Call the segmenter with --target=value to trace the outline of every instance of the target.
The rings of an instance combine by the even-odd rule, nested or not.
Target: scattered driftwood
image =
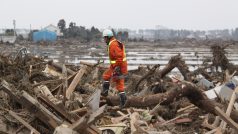
[[[129,97],[127,103],[126,102],[126,107],[149,107],[157,105],[159,103],[162,105],[167,105],[173,102],[177,99],[183,97],[187,97],[190,101],[192,103],[196,106],[206,111],[211,113],[216,114],[215,110],[215,106],[222,106],[221,104],[214,102],[213,101],[208,99],[195,85],[190,84],[186,84],[186,86],[180,89],[171,91],[172,92],[166,93],[158,94],[141,97]],[[119,97],[114,97],[110,96],[106,98],[106,101],[108,105],[119,105]],[[235,122],[238,122],[238,112],[236,111],[232,111],[231,114],[231,118],[234,119]]]
[[[180,54],[172,57],[164,68],[160,69],[159,65],[155,65],[150,68],[142,65],[137,70],[129,71],[129,76],[126,80],[128,100],[124,109],[118,107],[120,101],[118,96],[112,96],[104,97],[100,96],[100,91],[102,82],[100,78],[107,66],[99,62],[96,64],[85,62],[80,62],[81,68],[73,66],[63,66],[58,63],[49,62],[30,56],[18,55],[17,58],[12,59],[8,57],[0,57],[0,66],[1,84],[0,88],[3,92],[0,93],[1,103],[0,111],[5,111],[12,118],[2,115],[5,122],[9,122],[9,126],[17,126],[15,133],[27,128],[34,133],[68,133],[87,133],[91,134],[112,133],[110,127],[112,127],[115,134],[118,127],[121,133],[155,133],[159,134],[164,133],[194,133],[231,132],[231,128],[237,131],[238,111],[233,108],[235,100],[235,92],[232,96],[225,114],[221,109],[226,109],[226,102],[221,100],[209,100],[203,92],[205,90],[202,86],[196,85],[196,76],[201,74],[208,80],[222,83],[229,82],[232,76],[237,75],[237,66],[230,63],[228,59],[225,55],[224,47],[212,47],[213,59],[211,60],[213,64],[204,64],[191,73]],[[175,78],[176,80],[166,76],[176,67],[183,76],[184,80]],[[206,68],[221,67],[223,72],[207,72]],[[156,87],[160,92],[153,92]],[[104,104],[111,106],[108,110]],[[212,121],[215,125],[209,125]],[[223,120],[219,127],[220,120]],[[45,69],[48,65],[49,70]],[[229,127],[225,127],[227,123]]]

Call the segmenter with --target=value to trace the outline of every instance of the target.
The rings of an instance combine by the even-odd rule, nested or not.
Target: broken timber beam
[[[22,124],[14,133],[16,134],[20,132],[23,128],[25,128],[24,124],[23,126]],[[33,122],[33,121],[37,119],[35,117],[26,122],[28,123],[28,124]]]
[[[80,61],[80,64],[85,65],[92,67],[97,66],[98,68],[107,69],[109,68],[105,65],[97,64],[96,64],[83,61]]]
[[[14,112],[10,110],[9,111],[8,110],[9,114],[19,121],[21,123],[32,132],[35,134],[40,134],[40,132],[39,132],[29,124],[25,121],[19,116]]]
[[[41,95],[37,97],[39,101],[40,100],[41,101],[49,107],[55,111],[53,112],[55,112],[62,117],[67,121],[70,123],[74,123],[72,122],[76,121],[77,117],[76,115],[76,119],[70,117],[73,117],[69,114],[63,109],[62,109],[50,101],[46,96]]]
[[[83,107],[69,112],[71,114],[76,114],[80,116],[81,116],[85,115],[88,111],[88,108],[87,107]]]
[[[230,100],[226,113],[227,116],[229,117],[232,110],[233,106],[235,102],[236,97],[236,93],[238,93],[238,87],[236,87],[233,92],[231,97]],[[226,127],[226,123],[223,121],[222,120],[220,127],[222,128],[220,129],[225,129]]]
[[[63,83],[62,81],[63,87],[63,97],[64,95],[63,103],[65,106],[66,98],[66,91],[68,87],[67,73],[67,69],[65,65],[63,64],[62,70],[63,78]]]
[[[69,99],[70,97],[70,96],[75,89],[77,85],[86,71],[87,70],[87,66],[82,66],[82,67],[78,72],[73,80],[66,91],[66,98]]]
[[[11,86],[4,80],[2,80],[1,83],[1,89],[8,94],[11,98],[15,100],[26,108],[29,112],[33,114],[40,120],[46,124],[54,128],[61,124],[62,124],[63,121],[61,120],[53,114],[36,100],[32,97],[26,92],[24,91],[19,92],[21,93],[16,93],[16,89],[13,89],[15,88]]]
[[[92,134],[102,134],[102,131],[95,126],[96,125],[92,125],[90,126],[86,129],[87,133]]]
[[[215,111],[215,106],[223,107],[222,106],[222,105],[209,99],[199,90],[197,86],[190,83],[191,84],[185,84],[187,85],[183,88],[176,89],[169,92],[150,95],[144,96],[129,96],[126,103],[125,107],[151,107],[156,105],[160,103],[160,105],[167,105],[182,97],[187,97],[190,101],[192,103],[199,108],[204,110],[210,113],[217,115],[217,114]],[[117,96],[109,96],[105,98],[108,105],[111,106],[119,105],[119,97]],[[238,122],[238,112],[234,110],[231,113],[231,118],[236,122]]]
[[[62,65],[61,65],[57,63],[53,63],[55,62],[51,61],[47,63],[50,63],[48,64],[62,71],[63,70]],[[67,73],[71,75],[75,73],[74,71],[68,68],[67,69]]]
[[[27,108],[29,112],[33,113],[36,117],[45,123],[50,125],[54,128],[58,126],[63,123],[63,121],[57,117],[42,105],[36,100],[27,93],[28,92],[23,91],[22,94],[21,98],[22,104],[23,106]]]
[[[237,133],[238,131],[238,124],[235,122],[221,110],[219,107],[215,107],[215,109],[216,113],[220,116],[222,120],[226,122],[228,125],[236,130]]]
[[[63,87],[63,83],[60,84],[50,92],[52,92],[52,94],[56,94],[58,90],[62,87]],[[75,72],[75,74],[68,76],[67,81],[68,79],[68,83],[71,83],[76,74]]]
[[[105,106],[100,107],[97,111],[91,114],[88,114],[84,116],[77,121],[73,123],[70,127],[72,129],[79,132],[82,132],[89,126],[93,123],[104,114],[105,109],[107,105],[103,105]]]

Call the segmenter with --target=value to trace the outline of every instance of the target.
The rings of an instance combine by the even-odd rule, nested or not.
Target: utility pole
[[[16,20],[14,18],[13,22],[14,30],[14,36],[16,36]]]

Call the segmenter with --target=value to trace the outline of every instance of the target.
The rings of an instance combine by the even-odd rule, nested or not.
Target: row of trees
[[[70,22],[68,28],[66,27],[66,23],[64,19],[60,19],[62,20],[59,20],[58,25],[59,28],[64,35],[64,38],[77,38],[83,41],[87,42],[91,41],[100,40],[101,38],[101,33],[97,28],[93,27],[90,29],[86,29],[85,27],[81,26],[77,26],[76,23],[72,22]]]
[[[86,42],[93,41],[101,40],[102,36],[102,33],[98,30],[100,29],[95,28],[94,26],[90,29],[86,29],[85,27],[81,26],[77,26],[76,23],[72,22],[70,22],[68,28],[66,27],[66,23],[64,19],[60,19],[62,20],[59,20],[58,25],[59,28],[64,35],[64,38],[78,38],[78,39],[86,41]],[[118,39],[122,41],[128,41],[129,35],[127,31],[120,31],[116,32],[112,29],[114,36]]]

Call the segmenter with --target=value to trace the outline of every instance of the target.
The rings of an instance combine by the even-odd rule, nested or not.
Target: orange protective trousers
[[[106,70],[103,74],[103,77],[104,81],[110,81],[111,78],[113,79],[111,80],[116,83],[116,88],[119,92],[123,92],[124,90],[124,79],[123,79],[112,78],[113,77],[112,75],[113,75],[114,68],[113,70],[111,66],[110,68]]]

